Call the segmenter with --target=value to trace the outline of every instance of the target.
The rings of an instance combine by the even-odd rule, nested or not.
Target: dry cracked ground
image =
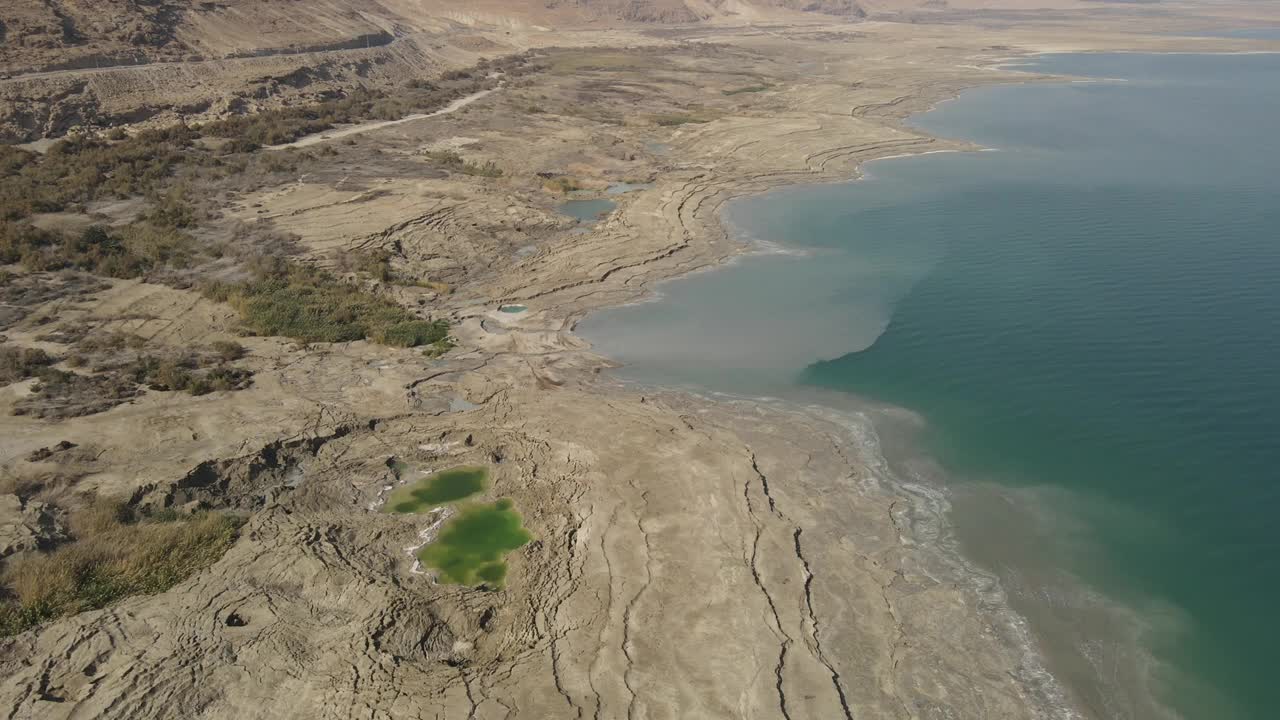
[[[482,67],[464,79],[422,78],[469,104],[404,109],[408,123],[369,114],[311,134],[301,148],[237,148],[199,128],[148,194],[84,198],[12,212],[26,250],[3,268],[0,416],[0,548],[9,609],[42,586],[63,566],[31,560],[112,550],[85,541],[150,532],[186,563],[125,593],[100,575],[76,602],[14,624],[0,643],[0,708],[8,718],[956,718],[1076,717],[1059,689],[1020,644],[1022,627],[995,611],[1000,589],[931,548],[943,509],[894,487],[860,455],[868,427],[855,416],[620,386],[604,372],[611,366],[571,332],[591,308],[640,298],[655,281],[716,263],[741,250],[719,227],[716,211],[727,199],[783,183],[845,178],[867,158],[966,145],[919,136],[899,120],[969,86],[1014,78],[991,65],[1025,50],[1161,46],[1161,37],[1112,35],[1053,24],[1027,28],[881,24],[607,32],[612,47],[532,48],[518,66]],[[479,464],[493,473],[485,498],[512,498],[534,540],[511,554],[504,588],[442,584],[415,564],[414,552],[435,530],[433,517],[383,513],[387,492],[420,473]],[[319,292],[314,283],[331,283],[395,324],[447,320],[451,341],[423,349],[373,328],[356,339],[291,338],[254,311],[269,292]],[[556,209],[570,195],[593,198],[616,182],[644,183],[598,224],[580,224]],[[180,229],[181,246],[147,236],[163,220]],[[204,536],[178,532],[226,517]],[[127,148],[126,133],[99,142]]]

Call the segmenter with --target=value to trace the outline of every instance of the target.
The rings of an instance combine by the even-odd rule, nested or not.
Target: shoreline
[[[998,575],[981,567],[964,552],[950,516],[952,511],[951,492],[943,486],[894,475],[888,461],[878,449],[878,439],[860,447],[860,459],[878,468],[879,477],[905,501],[912,503],[912,512],[924,519],[908,524],[911,533],[904,533],[903,542],[919,544],[937,553],[978,596],[992,626],[1001,628],[1010,648],[1023,652],[1024,676],[1019,680],[1029,694],[1041,699],[1040,708],[1047,716],[1081,718],[1079,700],[1072,699],[1074,691],[1045,667],[1048,653],[1029,619],[1014,608]],[[663,297],[660,287],[664,283],[731,266],[739,258],[765,254],[793,254],[785,249],[774,250],[735,225],[725,216],[731,202],[755,195],[804,185],[851,184],[872,178],[863,165],[883,160],[956,152],[989,152],[997,149],[972,145],[972,141],[950,141],[931,135],[928,137],[941,142],[968,142],[970,146],[916,152],[894,153],[859,160],[848,177],[823,177],[811,180],[788,178],[762,189],[755,189],[756,178],[742,186],[740,194],[726,192],[715,211],[719,232],[737,248],[719,260],[683,273],[650,280],[644,284],[644,292],[629,301],[586,311],[576,319],[570,331],[589,313],[618,306],[650,303]],[[688,398],[688,405],[767,405],[779,410],[836,422],[853,435],[876,437],[876,429],[864,412],[858,410],[839,410],[833,405],[770,394],[764,396],[740,395],[699,386],[695,383],[666,384],[653,381],[613,376],[613,379],[629,390]],[[1105,82],[1107,78],[1073,79],[1072,76],[1016,71],[1020,75],[1034,75],[1034,80],[989,81],[962,88],[930,102],[927,108],[897,117],[896,126],[927,133],[907,121],[928,113],[965,92],[998,84]],[[1172,709],[1158,702],[1150,691],[1145,697],[1163,716],[1177,717]],[[1155,662],[1146,648],[1135,646],[1144,667]],[[1143,622],[1126,629],[1136,638],[1147,630]],[[591,346],[591,351],[602,355],[615,370],[624,366]],[[1132,609],[1119,606],[1115,610],[1131,615]],[[1241,54],[1241,53],[1162,53],[1162,54]],[[1031,53],[1034,56],[1078,53]],[[1149,675],[1145,676],[1144,688],[1152,681]],[[854,404],[872,403],[856,398]]]
[[[1125,653],[1126,679],[1137,682],[1129,687],[1135,690],[1131,700],[1116,695],[1120,703],[1131,702],[1141,705],[1161,717],[1178,717],[1176,712],[1150,689],[1159,684],[1158,674],[1168,670],[1152,653],[1149,642],[1143,642],[1146,635],[1157,630],[1150,623],[1143,622],[1138,608],[1100,595],[1098,610],[1105,613],[1114,621],[1122,622],[1116,642],[1116,653]],[[791,400],[779,398],[772,386],[765,389],[767,397],[739,396],[686,383],[670,385],[647,378],[622,381],[635,388],[687,394],[704,402],[713,403],[722,402],[740,406],[745,403],[780,403],[785,406]],[[965,569],[978,576],[973,582],[980,583],[982,577],[993,578],[994,574],[984,571],[959,548],[959,543],[948,520],[950,494],[945,492],[939,500],[946,506],[936,511],[942,520],[938,528],[924,527],[923,535],[935,534],[930,541],[944,553],[950,551]],[[1033,621],[1013,608],[1007,598],[1008,592],[998,584],[993,588],[991,612],[998,615],[1005,611],[1013,615],[1013,624],[1020,627],[1037,658],[1044,658],[1051,653],[1044,645],[1054,645],[1061,637],[1053,638],[1051,626],[1046,626],[1044,644],[1034,639]],[[769,252],[749,233],[735,228],[726,216],[729,201],[725,200],[717,209],[723,231],[745,249],[729,257],[729,261],[746,255],[765,254]],[[872,177],[862,164],[895,157],[908,157],[939,152],[935,150],[863,159],[856,167],[854,176],[834,181],[843,184],[850,184]],[[1079,681],[1080,673],[1069,671],[1064,660],[1064,672],[1067,676],[1076,675],[1078,686],[1105,694],[1122,686],[1115,680],[1109,685],[1101,679],[1096,658],[1084,655],[1093,665],[1091,672],[1099,680],[1097,689]],[[1061,579],[1069,582],[1064,587],[1069,590],[1076,589],[1070,581],[1086,594],[1098,592],[1064,567]],[[649,295],[633,303],[644,302],[662,294],[659,284],[686,276],[679,275],[658,280],[648,288]],[[921,500],[912,493],[913,484],[900,478],[893,485],[903,496],[915,500]],[[764,192],[802,183],[797,181],[783,184]],[[1193,55],[1219,55],[1236,53],[1177,53]],[[1067,680],[1052,678],[1057,686],[1067,686]],[[812,412],[814,408],[795,406],[798,412]],[[1025,511],[1033,498],[1023,497]],[[918,508],[930,508],[929,503],[922,500]],[[1065,83],[1074,82],[1069,79],[1048,81]],[[596,349],[601,354],[607,353],[607,349]],[[977,492],[970,492],[970,503]],[[934,107],[946,100],[934,103]],[[1048,616],[1041,615],[1042,622]],[[712,266],[717,269],[726,265]]]
[[[922,478],[909,479],[901,476],[880,448],[880,435],[871,414],[886,413],[916,413],[912,410],[818,388],[806,393],[844,400],[844,407],[817,399],[772,395],[754,396],[689,386],[659,384],[613,377],[626,394],[639,393],[648,398],[657,397],[688,412],[735,411],[737,416],[725,423],[734,432],[745,433],[750,418],[761,413],[788,416],[802,426],[825,425],[839,429],[854,451],[857,463],[870,469],[872,481],[909,507],[891,507],[901,544],[942,564],[941,568],[925,559],[934,579],[965,588],[980,600],[975,606],[990,629],[1000,635],[1002,644],[1017,656],[1020,669],[1017,680],[1027,697],[1035,699],[1036,717],[1078,720],[1085,718],[1071,689],[1047,668],[1045,652],[1029,620],[1013,608],[999,575],[980,566],[963,551],[951,517],[953,506],[949,488]]]
[[[1069,689],[1046,669],[1044,651],[1026,619],[1011,607],[999,576],[978,566],[964,554],[950,519],[951,503],[947,488],[896,476],[879,447],[878,432],[864,410],[838,408],[834,405],[777,396],[748,396],[716,391],[694,385],[666,385],[614,376],[610,379],[629,392],[670,397],[673,404],[698,412],[728,407],[740,409],[743,416],[749,416],[748,406],[766,406],[771,411],[838,426],[856,443],[858,462],[871,466],[875,479],[911,507],[897,510],[902,520],[896,522],[902,544],[921,549],[948,567],[954,584],[963,585],[979,599],[978,608],[991,628],[1002,636],[1002,643],[1019,657],[1019,685],[1036,707],[1035,716],[1068,720],[1084,718]],[[968,91],[990,86],[1074,82],[1067,77],[1005,69],[1003,61],[979,68],[1030,77],[977,79],[964,87],[947,86],[940,94],[922,93],[910,99],[925,106],[895,113],[892,124],[895,129],[918,133],[926,143],[948,143],[954,147],[895,152],[861,158],[843,173],[822,170],[809,177],[778,176],[752,178],[720,192],[714,212],[714,237],[730,244],[732,249],[701,265],[673,275],[646,279],[636,298],[581,311],[566,330],[613,369],[625,367],[594,348],[576,331],[578,323],[593,312],[661,300],[661,284],[728,267],[740,258],[761,254],[792,254],[786,250],[773,252],[730,222],[725,213],[732,202],[788,188],[830,184],[850,184],[871,179],[864,166],[879,161],[946,153],[997,151],[968,141],[938,137],[909,124],[908,120],[928,113]],[[1025,57],[1049,53],[1028,53]],[[868,402],[859,398],[854,405]]]

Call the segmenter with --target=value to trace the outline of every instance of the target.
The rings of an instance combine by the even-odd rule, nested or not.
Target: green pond
[[[429,510],[442,504],[464,499],[480,492],[487,486],[488,470],[483,467],[459,467],[432,474],[415,483],[409,484],[396,489],[389,498],[385,506],[388,511],[399,513],[417,513]]]
[[[438,571],[442,582],[474,586],[483,583],[496,588],[502,587],[507,573],[506,554],[527,544],[533,537],[522,525],[522,520],[512,501],[504,498],[493,503],[483,503],[466,506],[444,526],[437,538],[419,551],[418,556],[423,565]]]

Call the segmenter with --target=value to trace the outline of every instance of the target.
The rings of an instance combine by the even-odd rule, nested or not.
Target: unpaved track
[[[456,99],[443,108],[429,113],[418,113],[394,120],[369,122],[309,135],[291,143],[269,146],[265,149],[280,150],[291,148],[300,148],[351,136],[370,132],[419,120],[451,114],[501,89],[500,86],[481,91]]]

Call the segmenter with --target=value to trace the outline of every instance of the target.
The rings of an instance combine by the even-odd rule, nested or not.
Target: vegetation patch
[[[484,490],[488,482],[488,470],[483,467],[460,467],[435,473],[415,483],[403,486],[395,490],[389,497],[384,509],[389,512],[402,513],[418,513],[432,509],[446,503],[458,501],[474,495]]]
[[[444,320],[425,320],[417,317],[401,306],[350,283],[346,283],[324,271],[300,265],[289,265],[262,273],[253,280],[235,285],[218,284],[206,288],[206,296],[230,303],[240,314],[246,328],[259,335],[283,336],[306,342],[346,342],[366,339],[397,347],[413,347],[438,343],[447,339],[450,325]]]
[[[763,84],[761,85],[755,85],[722,91],[725,96],[732,96],[740,94],[765,92],[773,88],[771,85]]]
[[[583,189],[578,179],[568,176],[558,176],[556,177],[546,178],[543,184],[544,188],[551,192],[564,194]]]
[[[439,108],[457,98],[497,84],[490,70],[512,78],[540,69],[526,53],[482,62],[479,72],[457,72],[437,82],[416,82],[394,93],[358,89],[345,96],[304,106],[265,111],[192,126],[183,123],[130,135],[118,129],[97,136],[86,134],[65,138],[41,154],[6,145],[0,146],[0,264],[18,262],[33,270],[72,267],[114,277],[139,277],[157,262],[169,262],[192,247],[190,239],[173,231],[196,226],[201,217],[182,178],[194,176],[244,177],[246,169],[270,173],[289,172],[305,153],[252,153],[261,146],[285,143],[338,124],[377,119],[397,119],[414,112]],[[146,197],[150,208],[138,227],[106,230],[99,228],[76,237],[41,231],[29,222],[36,214],[83,210],[92,201]],[[501,173],[495,166],[461,162],[457,171],[492,176]]]
[[[417,277],[397,271],[392,264],[393,254],[385,250],[346,253],[339,257],[337,265],[338,269],[343,272],[363,273],[380,282],[423,288],[439,294],[450,294],[453,290],[451,286],[444,282]]]
[[[37,213],[63,211],[72,205],[108,198],[120,198],[157,193],[171,178],[175,169],[182,165],[209,163],[215,160],[207,154],[194,151],[192,145],[199,134],[183,124],[168,128],[144,131],[128,139],[117,141],[88,137],[72,137],[55,144],[43,155],[10,146],[0,146],[0,220],[15,221]]]
[[[70,515],[74,539],[46,552],[27,552],[8,558],[0,577],[9,597],[0,602],[0,636],[10,636],[56,618],[107,606],[128,596],[161,593],[218,560],[236,539],[242,520],[234,516],[212,512],[193,515],[137,518],[121,503],[102,503]]]
[[[0,332],[21,323],[40,306],[51,301],[63,298],[85,298],[110,286],[91,275],[70,271],[52,273],[10,272],[0,269]]]
[[[77,234],[58,234],[27,224],[8,223],[0,224],[0,263],[19,263],[30,271],[80,270],[101,276],[116,278],[138,278],[159,267],[187,267],[196,254],[191,237],[175,227],[161,227],[145,221],[118,228],[92,226]]]
[[[527,544],[533,537],[523,526],[521,517],[510,499],[502,499],[492,504],[484,503],[463,507],[458,514],[447,522],[436,539],[419,551],[418,558],[424,565],[437,571],[441,580],[447,583],[476,586],[483,585],[497,589],[504,585],[508,569],[504,558],[506,554]]]
[[[425,153],[426,157],[437,166],[441,166],[450,171],[469,175],[487,177],[499,177],[503,175],[503,171],[492,161],[486,161],[483,165],[466,161],[454,150],[440,150]]]
[[[112,332],[91,334],[84,326],[62,327],[43,336],[41,340],[75,343],[63,360],[77,372],[48,367],[58,360],[38,350],[11,348],[0,349],[0,372],[38,378],[30,394],[16,403],[13,413],[48,419],[62,419],[98,413],[129,401],[141,394],[143,386],[155,391],[175,391],[197,396],[216,391],[245,390],[251,383],[253,372],[228,364],[243,355],[245,350],[236,342],[222,341],[203,349],[193,348],[176,351],[144,352],[146,340],[136,335]]]
[[[140,394],[139,385],[127,378],[117,375],[87,375],[50,368],[45,368],[36,374],[38,381],[32,388],[32,393],[16,403],[12,411],[13,415],[25,415],[45,419],[57,420],[94,414],[105,411],[129,401]]]
[[[650,118],[656,125],[665,127],[678,126],[686,124],[697,124],[708,123],[715,119],[715,116],[709,113],[668,113],[662,114],[651,115]]]
[[[6,344],[0,346],[0,386],[10,384],[36,375],[52,364],[56,363],[58,359],[49,355],[43,350],[31,348],[24,348]]]

